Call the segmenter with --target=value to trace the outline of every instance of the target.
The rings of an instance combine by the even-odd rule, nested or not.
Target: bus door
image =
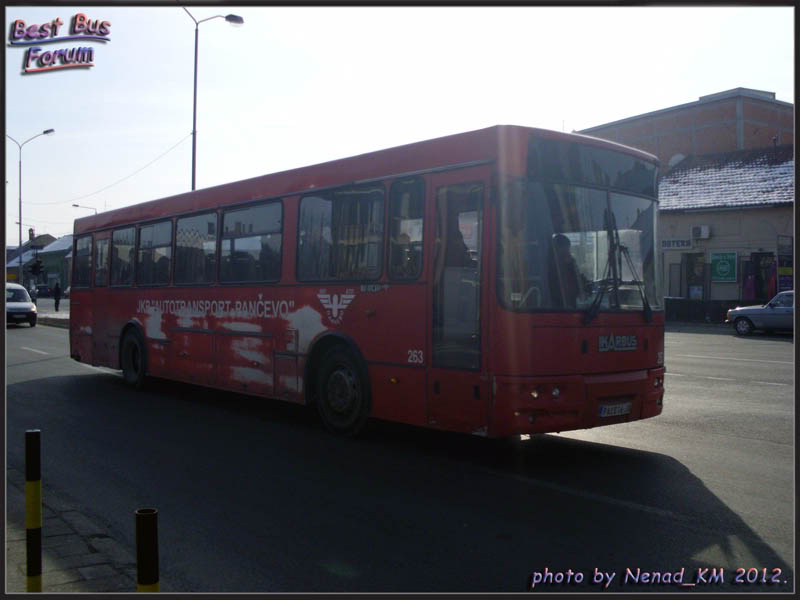
[[[97,232],[94,236],[94,256],[92,261],[94,286],[92,295],[94,307],[109,307],[104,310],[94,310],[92,316],[92,343],[93,347],[92,358],[92,364],[99,365],[117,364],[119,331],[112,331],[111,327],[116,321],[113,314],[113,305],[109,296],[109,254],[111,231]]]
[[[87,364],[93,364],[93,344],[94,306],[93,291],[91,287],[92,275],[93,241],[91,234],[81,234],[74,239],[73,254],[73,271],[70,284],[71,288],[70,299],[70,356]]]
[[[481,284],[485,277],[484,208],[489,178],[489,167],[457,170],[434,175],[431,179],[434,210],[433,261],[431,284],[431,365],[428,382],[428,425],[483,435],[487,432],[489,416],[489,388],[481,378],[483,341],[481,316],[486,314],[486,294],[481,294]]]

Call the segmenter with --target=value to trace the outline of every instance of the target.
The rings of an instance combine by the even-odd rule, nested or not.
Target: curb
[[[37,316],[37,325],[42,325],[63,328],[69,328],[69,319],[49,317],[42,315]]]

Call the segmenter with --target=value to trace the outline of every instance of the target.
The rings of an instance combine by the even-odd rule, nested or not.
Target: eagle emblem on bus
[[[325,309],[330,322],[337,325],[341,323],[344,311],[350,304],[355,297],[355,294],[349,293],[345,293],[340,295],[336,294],[332,295],[324,292],[326,291],[322,289],[317,296]]]

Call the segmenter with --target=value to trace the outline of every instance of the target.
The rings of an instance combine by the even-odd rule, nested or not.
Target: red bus
[[[656,258],[657,158],[641,151],[592,137],[514,126],[495,126],[172,196],[75,220],[69,353],[77,361],[121,370],[125,381],[138,388],[148,375],[313,406],[329,429],[351,436],[371,418],[492,437],[578,429],[638,420],[662,413],[664,372],[664,318],[660,270]]]

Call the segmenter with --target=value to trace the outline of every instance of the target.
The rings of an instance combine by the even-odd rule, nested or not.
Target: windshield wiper
[[[605,223],[605,227],[608,238],[608,261],[607,266],[611,269],[612,289],[612,304],[619,308],[619,285],[621,269],[621,258],[619,254],[619,237],[614,214],[611,208],[610,201],[610,196],[608,192],[606,194],[607,206],[604,217]]]
[[[619,246],[620,251],[625,257],[629,268],[634,277],[633,282],[636,284],[643,302],[643,314],[646,322],[652,322],[652,310],[649,304],[643,284],[636,270],[628,248],[623,245]]]
[[[643,302],[643,314],[646,322],[651,322],[652,318],[652,310],[650,306],[641,280],[638,275],[627,247],[619,243],[619,233],[617,228],[613,211],[610,204],[610,195],[607,194],[607,207],[605,217],[607,234],[609,238],[609,255],[608,259],[611,266],[612,273],[614,298],[616,301],[616,306],[619,307],[619,285],[621,282],[619,275],[622,270],[622,256],[625,256],[628,266],[633,276]]]
[[[595,297],[590,305],[586,310],[584,314],[584,325],[588,325],[597,315],[605,293],[609,289],[614,289],[614,286],[617,285],[613,278],[608,278],[610,267],[607,262],[604,278],[596,282],[599,288]]]

